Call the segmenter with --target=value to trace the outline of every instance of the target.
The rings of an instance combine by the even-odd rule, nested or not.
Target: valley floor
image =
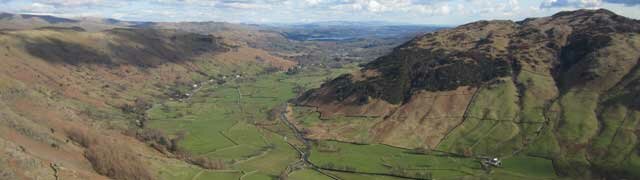
[[[206,170],[196,166],[175,166],[171,164],[155,164],[162,179],[246,179],[277,179],[287,175],[289,179],[305,180],[312,179],[455,179],[470,177],[488,177],[500,179],[552,179],[556,177],[550,160],[526,156],[515,155],[505,160],[503,168],[495,168],[489,173],[482,168],[478,159],[461,157],[441,152],[424,152],[418,153],[413,150],[378,144],[357,144],[335,141],[325,141],[311,140],[309,153],[309,164],[303,162],[297,149],[303,151],[305,146],[290,127],[281,120],[280,113],[290,111],[294,114],[303,112],[304,107],[296,107],[280,108],[290,99],[296,97],[297,93],[319,86],[323,81],[354,70],[356,66],[346,66],[345,68],[330,70],[308,70],[292,75],[281,73],[266,74],[255,77],[241,77],[230,80],[223,84],[204,83],[193,89],[191,98],[167,100],[156,104],[148,111],[149,119],[145,128],[159,129],[174,137],[180,137],[179,146],[197,157],[203,157],[216,162],[223,162],[224,166],[216,170]],[[321,120],[311,111],[290,118],[304,117],[303,124]]]

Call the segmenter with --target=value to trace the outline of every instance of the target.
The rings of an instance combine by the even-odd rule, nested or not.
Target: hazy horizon
[[[208,21],[255,24],[299,24],[303,23],[341,21],[346,22],[384,22],[400,24],[439,25],[448,26],[457,25],[480,20],[489,20],[500,19],[517,21],[530,17],[537,17],[548,16],[561,11],[580,9],[594,9],[603,8],[608,9],[618,14],[636,19],[640,18],[640,2],[635,0],[537,0],[533,1],[507,0],[392,0],[385,1],[379,0],[136,0],[130,1],[116,0],[0,0],[0,8],[8,13],[50,15],[70,18],[89,17],[110,18],[127,21],[180,22],[201,22]]]

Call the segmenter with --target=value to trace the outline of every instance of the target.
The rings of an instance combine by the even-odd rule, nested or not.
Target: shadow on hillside
[[[84,28],[76,26],[68,27],[61,27],[51,26],[47,26],[45,27],[35,28],[38,30],[44,30],[61,31],[69,31],[82,32],[86,32],[86,30]]]
[[[208,35],[204,35],[189,33],[183,33],[150,29],[113,29],[106,32],[117,37],[117,42],[126,42],[115,44],[110,42],[109,47],[117,59],[129,62],[134,62],[139,65],[154,66],[168,62],[176,63],[190,60],[192,57],[209,52],[223,51],[227,48],[221,43],[221,39]]]
[[[53,63],[64,63],[73,65],[86,64],[98,64],[111,65],[113,64],[109,56],[94,49],[80,44],[68,42],[53,38],[48,38],[45,40],[41,40],[34,42],[28,42],[25,47],[28,53],[34,56]]]
[[[52,63],[62,63],[74,65],[89,64],[112,65],[117,65],[128,64],[140,67],[153,67],[167,63],[178,63],[192,60],[193,57],[206,53],[211,53],[227,51],[228,47],[222,43],[221,39],[210,35],[206,35],[149,29],[112,29],[104,32],[114,40],[101,39],[95,44],[106,44],[104,50],[98,50],[89,46],[72,42],[65,41],[52,37],[46,39],[26,41],[26,49],[29,54]]]
[[[39,15],[21,14],[22,18],[29,19],[38,18],[43,20],[47,22],[52,24],[65,23],[77,23],[81,21],[71,19],[61,18],[48,15]]]

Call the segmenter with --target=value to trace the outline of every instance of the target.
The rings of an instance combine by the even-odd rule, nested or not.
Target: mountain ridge
[[[602,9],[560,12],[553,16],[528,19],[516,22],[501,20],[475,22],[431,33],[409,28],[389,39],[374,36],[389,29],[365,31],[346,28],[339,31],[366,34],[364,39],[334,40],[296,39],[285,35],[289,33],[321,38],[343,33],[323,30],[274,28],[257,25],[205,22],[200,23],[128,22],[110,19],[80,19],[76,22],[44,16],[0,14],[0,28],[12,26],[0,31],[0,55],[4,64],[0,68],[0,179],[178,179],[299,178],[317,177],[374,178],[398,177],[421,179],[439,178],[552,179],[636,179],[640,177],[640,75],[640,22]],[[504,166],[492,169],[480,166],[480,162],[490,157],[502,158]],[[356,72],[337,76],[357,68],[354,62],[366,62]],[[330,176],[316,175],[312,170],[327,172]],[[315,167],[297,170],[303,164]]]
[[[622,101],[619,97],[632,97],[637,87],[631,83],[637,81],[637,69],[640,58],[640,21],[623,17],[604,9],[560,12],[550,17],[527,19],[519,22],[505,21],[480,21],[420,36],[397,48],[391,53],[363,66],[360,71],[345,75],[323,84],[321,88],[309,91],[293,102],[299,105],[316,107],[324,121],[319,125],[304,127],[310,130],[308,137],[315,139],[333,139],[351,142],[376,142],[406,148],[423,148],[437,150],[469,156],[481,155],[506,156],[512,151],[552,159],[557,173],[566,176],[638,177],[626,167],[634,161],[621,159],[620,155],[606,154],[621,151],[631,159],[636,157],[633,152],[638,152],[638,142],[634,140],[627,142],[625,150],[603,150],[605,141],[615,145],[620,138],[636,139],[640,128],[637,122],[637,98]],[[341,131],[330,133],[323,131],[318,127],[333,125],[333,119],[343,117],[375,117],[369,123],[372,128],[366,131],[372,138],[357,138]],[[611,109],[628,112],[624,117],[634,119],[631,124],[618,124],[619,116]],[[630,128],[631,133],[612,137],[608,133],[613,128]],[[346,125],[351,128],[359,128],[354,125]],[[498,124],[486,124],[492,122],[502,122]],[[495,138],[493,134],[504,134]]]

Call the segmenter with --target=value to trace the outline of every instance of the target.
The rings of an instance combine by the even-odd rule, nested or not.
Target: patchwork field
[[[541,113],[531,109],[544,108],[533,99],[524,102],[530,109],[524,110],[519,109],[516,85],[506,77],[480,88],[468,108],[463,122],[448,134],[440,144],[432,150],[421,148],[409,149],[377,144],[368,137],[370,125],[380,121],[379,118],[353,117],[338,117],[330,119],[320,119],[319,113],[314,108],[304,107],[294,107],[291,116],[298,124],[299,128],[314,127],[307,129],[315,132],[320,131],[327,137],[310,137],[314,139],[333,139],[314,141],[310,159],[312,163],[324,169],[341,171],[335,175],[347,179],[382,179],[386,178],[433,179],[458,179],[473,178],[512,179],[553,179],[557,178],[551,158],[540,158],[547,157],[554,152],[555,142],[544,142],[555,140],[552,133],[542,133],[538,137],[538,131],[549,131],[541,128],[546,120],[542,116],[534,113]],[[489,170],[482,168],[481,163],[482,157],[503,157],[503,166]],[[525,148],[523,142],[529,140],[537,140],[536,146],[530,147],[530,151],[520,152]],[[347,140],[360,139],[353,143],[340,141],[340,137],[351,137]],[[523,111],[527,114],[524,118],[518,115]],[[544,156],[538,153],[544,151],[548,151]]]
[[[320,141],[314,145],[311,158],[312,162],[324,168],[352,172],[346,174],[352,174],[387,175],[385,176],[375,176],[374,180],[384,178],[390,179],[397,178],[396,176],[419,179],[453,179],[476,178],[485,177],[499,179],[511,179],[515,178],[530,179],[552,179],[556,177],[551,161],[546,159],[527,156],[514,156],[503,160],[503,168],[494,168],[491,172],[487,172],[481,167],[479,159],[461,157],[437,151],[421,152],[376,144],[362,145],[330,141]]]
[[[0,125],[0,179],[61,179],[276,180],[294,180],[507,179],[640,179],[640,21],[624,17],[606,9],[560,12],[548,18],[530,18],[517,22],[502,20],[480,21],[428,33],[421,32],[440,28],[402,27],[395,25],[390,29],[365,24],[335,25],[328,24],[288,25],[237,24],[218,22],[131,22],[112,19],[70,19],[36,15],[0,13],[0,36]]]
[[[296,74],[276,73],[259,75],[255,77],[233,78],[222,84],[202,83],[199,88],[181,87],[186,92],[194,92],[190,98],[169,100],[156,104],[146,113],[150,116],[145,128],[159,129],[173,137],[181,137],[178,146],[195,156],[223,162],[224,166],[221,170],[206,170],[197,166],[165,167],[161,174],[164,179],[251,179],[276,179],[291,166],[299,162],[299,154],[291,145],[302,147],[301,143],[295,137],[292,131],[279,120],[279,115],[272,112],[297,95],[296,90],[318,87],[328,77],[335,77],[356,68],[352,66],[331,71],[323,70],[309,70]],[[333,176],[342,179],[378,179],[383,180],[406,179],[455,179],[473,177],[518,178],[530,179],[551,178],[556,177],[550,160],[526,156],[515,156],[504,160],[506,167],[495,169],[490,173],[482,169],[478,159],[461,157],[438,151],[424,151],[399,148],[378,144],[354,144],[335,141],[313,141],[309,161]],[[311,108],[301,107],[290,108],[292,118],[302,127],[331,121],[336,127],[325,127],[339,134],[349,132],[349,137],[359,137],[361,143],[371,143],[367,129],[373,125],[374,119],[358,117],[341,117],[328,120],[321,120],[319,114]],[[332,178],[307,167],[298,167],[289,172],[289,179],[330,179]],[[499,85],[489,90],[507,93],[513,91],[513,86]],[[516,110],[502,109],[493,116],[514,116],[508,112]],[[491,96],[487,96],[483,103],[492,103]],[[494,124],[486,128],[497,128],[501,123]],[[475,119],[468,119],[468,123],[473,123]],[[492,115],[477,115],[486,118]],[[348,127],[361,127],[354,130]]]
[[[203,170],[197,167],[181,167],[176,170],[167,170],[166,179],[238,179],[241,175],[243,179],[271,179],[278,176],[290,165],[299,160],[298,153],[287,142],[294,144],[298,143],[290,131],[279,119],[279,114],[272,113],[272,109],[279,107],[290,99],[296,96],[296,87],[300,93],[305,89],[319,86],[326,77],[333,77],[353,70],[355,66],[349,66],[342,69],[332,70],[310,70],[290,76],[284,73],[275,73],[259,75],[255,77],[228,77],[226,83],[200,83],[197,88],[185,87],[180,88],[187,93],[193,93],[191,97],[183,99],[170,99],[154,105],[147,113],[149,118],[145,128],[161,130],[173,138],[180,138],[178,146],[196,157],[203,157],[215,162],[223,162],[224,166],[218,171]],[[181,172],[176,175],[171,172]]]

